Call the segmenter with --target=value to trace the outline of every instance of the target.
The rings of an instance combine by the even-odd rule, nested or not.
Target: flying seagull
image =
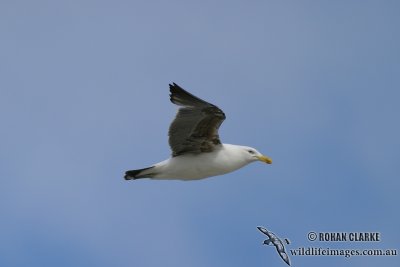
[[[225,118],[224,112],[216,106],[201,99],[191,94],[176,84],[174,83],[169,85],[170,89],[170,101],[180,107],[176,116],[169,128],[169,144],[172,151],[172,156],[168,159],[146,168],[126,171],[124,179],[129,180],[133,180],[142,178],[163,179],[196,180],[228,173],[243,167],[248,164],[255,161],[260,161],[271,164],[272,160],[268,157],[263,155],[255,149],[247,146],[243,146],[228,144],[222,144],[219,138],[218,130]]]
[[[273,233],[262,227],[258,226],[258,230],[262,232],[264,234],[268,236],[268,239],[264,240],[263,244],[270,245],[274,245],[278,253],[284,262],[285,261],[290,267],[290,261],[288,255],[285,250],[285,248],[282,241],[281,241],[279,237],[278,237]],[[290,243],[288,239],[285,239],[285,241],[288,245]]]

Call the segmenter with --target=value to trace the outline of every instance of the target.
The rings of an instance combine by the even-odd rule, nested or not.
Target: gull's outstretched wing
[[[189,93],[176,84],[174,83],[169,85],[170,87],[170,99],[172,103],[181,106],[174,120],[171,124],[169,130],[169,142],[173,157],[187,153],[200,153],[213,151],[216,146],[221,145],[218,133],[218,130],[225,118],[223,111],[216,106],[205,101]]]

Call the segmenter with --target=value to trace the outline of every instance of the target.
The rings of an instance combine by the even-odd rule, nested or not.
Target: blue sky
[[[311,246],[337,248],[400,248],[399,188],[400,128],[399,122],[400,68],[399,3],[395,1],[67,1],[4,1],[0,2],[0,123],[0,181],[0,266],[285,266],[274,250],[261,245],[264,238],[255,227],[260,225],[291,241],[288,249]],[[273,159],[273,165],[255,163],[231,174],[193,182],[140,180],[127,182],[122,179],[125,170],[145,167],[168,157],[167,129],[177,110],[168,100],[168,85],[174,81],[196,95],[217,105],[225,111],[227,118],[220,130],[222,142],[253,146]],[[399,266],[400,257],[291,257],[292,266]],[[309,231],[326,232],[380,232],[382,241],[377,243],[327,243],[306,241]]]

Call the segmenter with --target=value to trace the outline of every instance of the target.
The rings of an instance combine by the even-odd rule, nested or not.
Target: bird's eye
[[[256,153],[252,150],[249,150],[247,151],[251,154],[252,154]]]

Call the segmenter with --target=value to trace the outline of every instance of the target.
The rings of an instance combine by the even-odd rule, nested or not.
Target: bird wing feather
[[[205,101],[191,94],[176,84],[170,84],[170,99],[172,103],[181,106],[175,118],[171,124],[169,130],[169,144],[171,148],[173,157],[187,153],[200,153],[213,151],[215,147],[221,144],[219,137],[218,130],[220,126],[225,119],[225,115],[222,110],[216,106]]]

